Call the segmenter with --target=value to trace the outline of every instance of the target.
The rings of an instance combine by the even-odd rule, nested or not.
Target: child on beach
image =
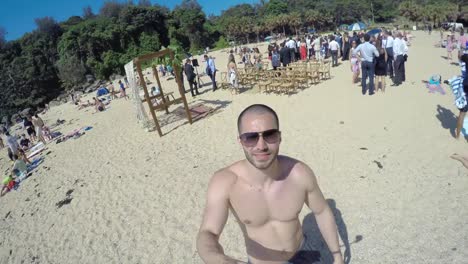
[[[357,83],[359,75],[360,75],[360,64],[359,66],[360,61],[359,56],[356,54],[354,54],[354,50],[355,50],[357,45],[355,40],[353,40],[352,43],[352,47],[350,51],[349,59],[351,64],[351,71],[353,72],[352,83],[353,84]]]
[[[3,184],[2,188],[0,192],[0,197],[3,196],[10,191],[13,190],[16,184],[16,183],[12,177],[11,176],[7,176],[7,177],[3,179],[2,184]],[[13,175],[13,172],[12,173]]]

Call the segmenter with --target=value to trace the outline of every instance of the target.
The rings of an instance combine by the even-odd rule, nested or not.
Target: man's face
[[[276,159],[278,155],[281,140],[281,136],[278,131],[277,137],[271,136],[271,135],[265,140],[267,134],[260,136],[255,144],[245,144],[239,137],[239,141],[243,148],[247,160],[255,167],[261,170],[268,169]],[[240,129],[240,136],[246,133],[270,131],[278,128],[274,116],[269,113],[258,114],[256,113],[248,113],[243,116]]]

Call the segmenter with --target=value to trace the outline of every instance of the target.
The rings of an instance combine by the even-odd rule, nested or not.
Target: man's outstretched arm
[[[230,187],[236,179],[235,175],[221,171],[216,173],[212,178],[209,185],[207,195],[207,199],[202,222],[197,238],[197,247],[198,253],[202,259],[207,264],[233,264],[242,263],[244,262],[237,261],[225,255],[222,247],[219,242],[219,238],[227,221],[229,209],[229,195]]]

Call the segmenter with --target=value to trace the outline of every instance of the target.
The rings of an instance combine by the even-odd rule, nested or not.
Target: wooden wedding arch
[[[143,55],[138,57],[133,60],[139,77],[141,86],[143,87],[144,93],[144,99],[142,99],[142,103],[146,102],[147,103],[157,131],[160,137],[163,136],[160,125],[157,118],[156,114],[156,110],[163,109],[165,110],[166,114],[170,114],[168,108],[170,105],[178,103],[182,101],[184,106],[187,118],[190,124],[192,124],[192,119],[185,95],[185,92],[182,83],[180,67],[177,63],[174,63],[174,53],[171,49],[166,49],[161,51]],[[158,74],[157,70],[155,65],[152,65],[152,71],[155,78],[160,91],[160,93],[156,95],[150,95],[141,67],[143,62],[167,56],[171,57],[170,58],[174,71],[179,93],[181,97],[176,99],[171,100],[165,96]],[[152,101],[156,99],[157,100],[162,100],[161,104],[154,105]]]

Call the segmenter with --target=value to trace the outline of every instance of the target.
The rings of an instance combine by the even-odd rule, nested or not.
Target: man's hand
[[[343,255],[342,257],[341,253],[339,254],[335,254],[333,255],[334,259],[334,260],[333,264],[344,264]]]

